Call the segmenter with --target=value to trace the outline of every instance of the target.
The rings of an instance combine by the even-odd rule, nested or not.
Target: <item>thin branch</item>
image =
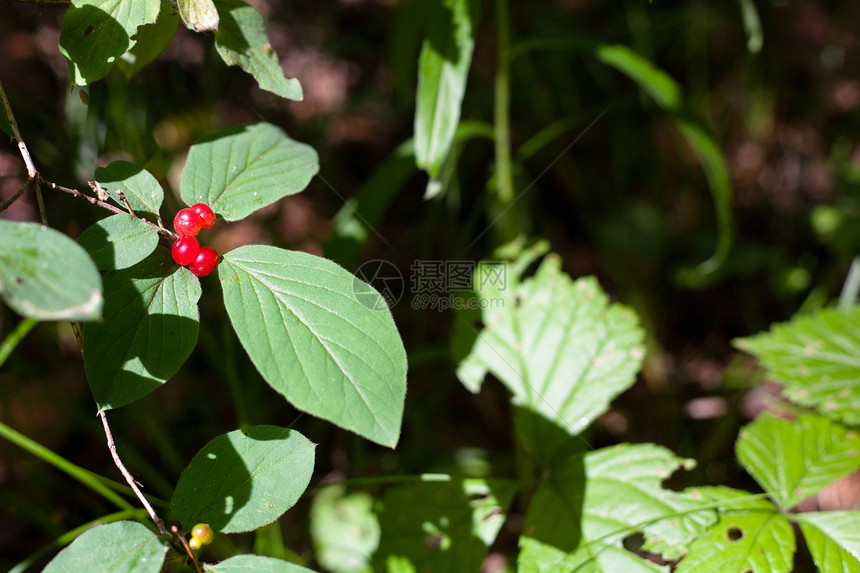
[[[1,82],[0,84],[0,103],[3,107],[7,117],[15,139],[18,141],[18,147],[26,166],[29,179],[34,179],[37,174],[36,169],[25,143],[22,137],[10,103]]]
[[[171,526],[171,530],[174,535],[181,543],[187,554],[194,565],[195,571],[198,573],[202,573],[202,570],[200,568],[199,563],[193,550],[189,546],[187,542],[183,536],[179,533],[178,529],[175,525]]]
[[[11,197],[7,200],[0,204],[0,212],[4,211],[14,203],[27,189],[31,183],[33,179],[28,179],[16,193]]]

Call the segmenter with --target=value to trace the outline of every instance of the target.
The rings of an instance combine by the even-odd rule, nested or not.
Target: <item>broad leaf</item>
[[[128,51],[117,61],[117,65],[128,79],[153,61],[167,49],[176,33],[180,19],[176,12],[173,3],[169,0],[161,0],[161,9],[156,22],[144,25],[139,27],[135,38],[136,42],[132,48]]]
[[[486,261],[478,266],[474,281],[480,295],[484,328],[480,331],[470,353],[459,365],[456,376],[471,391],[477,393],[488,371],[503,382],[513,394],[513,403],[536,412],[563,427],[571,434],[577,434],[603,413],[612,399],[633,384],[644,354],[642,331],[632,310],[617,304],[610,304],[594,277],[582,278],[574,281],[560,270],[560,258],[554,255],[547,256],[533,277],[520,282],[520,276],[534,254],[525,252],[512,264]]]
[[[117,214],[101,220],[87,228],[78,238],[78,242],[88,253],[99,270],[106,271],[121,269],[132,266],[143,260],[153,252],[157,246],[159,238],[157,230],[140,219],[127,214]]]
[[[819,570],[823,572],[838,571],[849,573],[860,573],[860,511],[835,511],[828,512],[803,513],[795,516],[803,533],[807,545]]]
[[[288,138],[282,130],[271,124],[259,123],[230,129],[203,138],[192,146],[182,175],[181,186],[181,198],[189,205],[200,202],[209,205],[215,213],[230,221],[241,220],[251,213],[284,197],[302,191],[319,169],[318,156],[311,147]]]
[[[163,565],[167,549],[166,544],[154,533],[141,523],[126,521],[120,521],[95,527],[83,533],[53,559],[44,569],[42,573],[114,573],[120,571],[127,573],[159,573]]]
[[[399,439],[406,387],[406,356],[402,341],[389,311],[377,292],[331,261],[308,254],[264,246],[244,246],[226,254],[218,267],[226,307],[235,331],[251,359],[266,381],[299,409],[329,421],[383,445],[394,447]]]
[[[218,30],[219,24],[219,16],[213,0],[178,0],[177,5],[180,15],[183,21],[188,28],[197,32]]]
[[[704,510],[701,501],[694,494],[663,489],[660,484],[680,467],[692,467],[692,460],[679,459],[669,451],[653,444],[620,445],[557,461],[535,493],[527,513],[520,543],[519,570],[525,572],[594,572],[609,573],[665,570],[624,549],[623,540],[637,532],[643,533],[646,540],[645,549],[660,553],[665,559],[675,560],[685,553],[690,543],[715,521],[714,511]]]
[[[95,266],[85,250],[70,238],[52,229],[35,224],[0,220],[0,296],[13,310],[23,316],[39,320],[73,320],[86,321],[100,318],[102,311],[102,281]]]
[[[449,152],[458,123],[474,46],[474,38],[479,16],[480,4],[479,0],[442,0],[435,3],[431,15],[427,36],[424,41],[420,57],[415,120],[414,124],[416,161],[417,165],[428,172],[431,178],[435,178]]]
[[[805,498],[816,493],[837,479],[860,467],[860,436],[854,431],[849,431],[826,418],[814,415],[803,415],[792,421],[776,418],[769,414],[764,414],[741,430],[736,446],[737,458],[744,467],[776,502],[780,508],[789,509]]]
[[[107,273],[104,278],[106,296],[103,322],[86,324],[83,333],[84,364],[90,387],[99,409],[105,410],[122,406],[140,398],[157,388],[173,375],[185,361],[196,344],[199,328],[197,303],[201,294],[199,281],[186,268],[176,266],[165,248],[157,248],[153,254],[133,267]]]
[[[100,185],[120,207],[125,208],[125,204],[121,199],[118,192],[122,192],[131,207],[137,215],[147,214],[154,218],[158,216],[164,197],[162,188],[154,176],[144,169],[132,163],[125,161],[115,161],[103,168],[97,168],[94,175]]]
[[[789,322],[774,325],[769,332],[733,341],[739,348],[756,355],[771,377],[785,385],[784,393],[789,399],[803,405],[814,407],[822,414],[850,425],[860,425],[860,306],[845,310],[822,310],[812,315],[798,316]]]
[[[217,436],[201,449],[181,475],[171,502],[174,512],[186,530],[199,522],[208,523],[214,531],[226,533],[249,531],[273,522],[295,504],[307,487],[313,471],[315,445],[297,431],[273,426],[255,426]]]
[[[313,571],[299,565],[270,557],[254,555],[238,555],[215,564],[204,564],[204,571],[215,573],[314,573]]]
[[[424,482],[395,487],[388,490],[381,501],[380,522],[382,533],[374,571],[401,571],[389,563],[394,558],[402,570],[415,572],[426,571],[444,571],[448,573],[472,573],[481,569],[481,564],[504,521],[516,488],[515,482],[506,480],[465,479],[451,482]]]
[[[370,561],[370,557],[378,547],[380,535],[379,521],[373,511],[374,499],[365,492],[346,493],[342,487],[330,486],[319,491],[314,497],[310,512],[310,531],[314,545],[316,560],[322,568],[333,573],[354,573],[366,570]]]
[[[215,35],[216,50],[226,64],[239,66],[256,80],[261,88],[287,99],[301,101],[303,97],[301,85],[297,79],[289,79],[285,77],[278,58],[271,46],[266,35],[263,17],[251,6],[241,0],[214,0],[220,19],[220,23]]]
[[[791,571],[795,549],[795,538],[790,522],[779,510],[766,500],[756,499],[746,492],[720,487],[696,489],[708,500],[722,502],[719,521],[709,530],[707,535],[697,539],[692,545],[689,553],[681,562],[675,573],[723,573],[729,571],[760,573],[787,572]]]
[[[85,85],[105,77],[117,59],[129,50],[134,42],[131,38],[136,34],[139,26],[156,22],[160,10],[161,0],[73,0],[72,5],[65,14],[59,40],[60,49],[69,64],[70,78],[74,84]]]

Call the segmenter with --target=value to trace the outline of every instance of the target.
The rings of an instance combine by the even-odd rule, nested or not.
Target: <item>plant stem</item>
[[[860,256],[856,256],[852,261],[846,279],[839,297],[838,306],[839,310],[845,310],[857,303],[858,295],[860,292]]]
[[[20,342],[38,322],[34,319],[24,318],[17,326],[14,331],[7,336],[0,345],[0,368],[4,364],[7,358]]]
[[[510,131],[510,82],[509,78],[510,60],[508,53],[509,39],[509,13],[507,0],[496,0],[497,38],[497,44],[498,59],[494,93],[494,129],[497,190],[499,201],[503,210],[513,201],[514,191],[511,158]]]

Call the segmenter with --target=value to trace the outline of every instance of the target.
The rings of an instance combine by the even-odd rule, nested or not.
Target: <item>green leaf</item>
[[[736,446],[737,458],[744,467],[776,502],[779,507],[786,509],[792,508],[805,498],[816,493],[837,479],[860,467],[860,436],[854,431],[849,431],[824,417],[813,415],[803,415],[792,421],[780,419],[764,413],[741,430]]]
[[[132,163],[125,161],[115,161],[103,168],[97,168],[94,175],[99,184],[121,208],[125,208],[125,204],[119,196],[121,191],[131,207],[137,215],[147,214],[154,218],[158,216],[164,198],[163,189],[153,175],[144,169]]]
[[[226,533],[249,531],[273,522],[295,504],[307,487],[313,471],[315,445],[297,431],[273,426],[255,426],[217,436],[201,449],[181,475],[171,502],[173,510],[186,531],[199,522],[208,523],[214,531]]]
[[[799,524],[804,536],[808,547],[819,570],[823,572],[839,571],[846,573],[860,573],[860,511],[834,511],[830,512],[802,513],[793,517]]]
[[[424,41],[420,57],[415,119],[414,123],[416,162],[419,167],[427,171],[432,178],[436,177],[450,149],[458,123],[474,46],[474,37],[479,18],[480,4],[479,0],[442,0],[434,4],[427,35]]]
[[[302,191],[319,170],[318,156],[311,147],[288,138],[282,130],[271,124],[260,123],[229,129],[203,138],[191,147],[181,180],[181,197],[189,205],[199,202],[207,204],[227,221],[236,221],[286,196]]]
[[[199,281],[186,268],[177,266],[165,248],[157,248],[154,253],[133,267],[107,273],[104,278],[106,297],[103,322],[86,324],[83,333],[84,365],[92,393],[100,410],[120,407],[144,396],[168,380],[185,361],[196,344],[199,328],[197,304],[201,294]]]
[[[101,220],[87,228],[78,238],[78,242],[88,253],[99,270],[106,271],[122,269],[132,266],[143,260],[153,252],[157,246],[159,238],[157,230],[144,221],[127,214],[117,214]]]
[[[126,521],[97,526],[85,532],[60,553],[44,568],[43,573],[114,573],[120,571],[127,573],[158,573],[161,569],[166,555],[167,547],[158,536],[141,523]]]
[[[624,444],[589,452],[585,455],[558,459],[535,493],[526,515],[520,543],[519,570],[525,572],[595,572],[608,573],[665,571],[624,548],[623,540],[637,532],[643,533],[646,540],[645,549],[660,553],[666,560],[675,560],[685,553],[690,543],[715,521],[714,512],[703,509],[703,502],[694,494],[663,489],[659,484],[680,467],[691,468],[693,461],[679,458],[664,448],[651,444],[632,445]]]
[[[481,569],[481,565],[504,520],[516,489],[516,484],[508,480],[465,479],[451,482],[428,482],[414,483],[389,489],[381,502],[382,509],[379,515],[382,532],[379,549],[375,555],[375,571],[444,571],[448,573],[472,573]],[[388,562],[393,558],[399,565],[394,567]]]
[[[696,488],[698,492],[711,501],[724,502],[719,513],[720,519],[707,533],[692,544],[689,553],[681,562],[675,573],[716,573],[749,571],[753,573],[791,572],[795,547],[795,539],[791,525],[787,518],[767,500],[756,499],[747,492],[720,487],[716,488]]]
[[[220,19],[219,27],[215,34],[216,50],[227,65],[232,66],[237,65],[254,78],[262,89],[269,91],[284,98],[299,101],[303,99],[302,89],[298,80],[285,77],[278,58],[268,40],[263,19],[256,9],[241,0],[214,0]]]
[[[456,376],[471,391],[477,393],[488,371],[503,382],[513,394],[514,404],[539,413],[576,435],[605,411],[610,401],[621,392],[633,384],[644,354],[643,333],[632,310],[617,304],[610,304],[594,277],[573,280],[560,270],[560,258],[554,254],[546,257],[532,278],[521,281],[521,274],[534,254],[525,251],[513,264],[485,261],[478,266],[474,281],[479,290],[484,328],[480,331],[470,353],[459,365]]]
[[[393,319],[382,298],[375,290],[332,262],[312,255],[264,246],[244,246],[226,254],[218,268],[226,309],[240,341],[264,379],[298,409],[330,421],[380,444],[393,448],[399,439],[406,385],[406,353]],[[365,298],[357,299],[357,291]]]
[[[117,61],[117,65],[127,78],[130,78],[153,61],[167,49],[176,33],[180,19],[175,10],[173,3],[169,0],[161,0],[161,8],[156,22],[138,27],[135,45]]]
[[[313,573],[313,571],[296,564],[269,557],[254,555],[238,555],[215,564],[204,564],[204,570],[213,573]]]
[[[860,306],[845,310],[824,309],[811,315],[797,316],[789,322],[773,325],[769,332],[733,341],[742,350],[756,355],[770,377],[785,385],[784,394],[791,400],[803,405],[816,408],[821,414],[850,425],[860,425]]]
[[[73,0],[72,5],[65,14],[59,40],[60,50],[69,63],[70,77],[74,84],[85,85],[105,77],[117,59],[128,51],[134,44],[133,39],[139,26],[154,23],[158,17],[161,0]]]
[[[314,497],[310,512],[310,531],[314,545],[316,560],[322,568],[333,573],[355,573],[366,570],[370,561],[370,557],[377,549],[380,537],[380,526],[377,518],[373,511],[374,499],[364,491],[346,494],[344,488],[339,486],[330,486],[321,490]]]
[[[52,229],[35,224],[0,220],[0,243],[3,247],[0,251],[0,297],[16,312],[23,316],[39,320],[70,320],[89,321],[101,317],[103,303],[102,292],[102,281],[96,268],[84,249],[70,238]]]
[[[178,0],[177,4],[180,16],[185,24],[188,28],[197,32],[218,30],[219,24],[219,16],[213,0]]]

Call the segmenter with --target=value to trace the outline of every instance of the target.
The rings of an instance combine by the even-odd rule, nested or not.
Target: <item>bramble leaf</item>
[[[0,243],[3,247],[0,251],[0,297],[16,312],[23,316],[39,320],[71,320],[88,321],[101,318],[103,302],[102,280],[95,266],[85,250],[69,237],[52,229],[35,224],[0,220]]]
[[[769,332],[746,338],[737,339],[733,342],[740,349],[756,355],[771,377],[784,385],[784,394],[792,401],[815,408],[823,415],[849,425],[860,425],[860,305],[846,310],[826,309],[811,315],[798,316],[786,323],[773,325]]]
[[[823,572],[840,571],[847,573],[860,573],[860,512],[856,511],[805,512],[794,516],[802,531],[811,554],[819,570]]]
[[[155,249],[159,239],[157,230],[140,219],[127,214],[116,214],[103,219],[87,228],[78,238],[78,243],[87,251],[99,270],[106,271],[122,269],[132,266],[149,256]]]
[[[215,564],[204,564],[204,571],[215,573],[314,573],[313,571],[299,565],[271,557],[252,555],[238,555]]]
[[[163,189],[154,176],[144,169],[130,162],[124,161],[115,161],[103,168],[96,168],[94,175],[99,184],[121,208],[125,209],[125,203],[121,200],[118,191],[122,192],[131,207],[137,215],[146,214],[155,219],[158,215],[164,198]]]
[[[167,550],[166,544],[154,533],[140,523],[128,521],[118,522],[97,526],[80,535],[66,548],[56,555],[52,561],[44,568],[43,573],[113,573],[119,571],[130,573],[157,573],[161,570]]]
[[[173,510],[186,531],[199,522],[207,523],[216,532],[229,533],[253,530],[271,523],[295,504],[307,487],[313,471],[315,445],[297,431],[273,426],[253,426],[218,436],[201,449],[181,475],[171,502]]]
[[[260,123],[229,129],[203,138],[191,147],[181,180],[181,197],[189,205],[200,202],[209,205],[215,213],[230,221],[241,220],[251,213],[284,197],[302,191],[319,169],[318,156],[312,148],[289,138],[282,130],[271,124]]]
[[[264,379],[296,407],[388,447],[395,447],[399,438],[406,387],[406,353],[390,312],[379,293],[331,261],[305,253],[284,250],[268,246],[244,246],[225,254],[218,268],[226,309],[240,341]]]
[[[168,380],[186,360],[196,344],[199,328],[197,303],[201,294],[199,281],[186,268],[175,265],[166,249],[158,247],[154,253],[136,265],[129,268],[107,273],[104,277],[106,297],[103,322],[86,324],[83,333],[84,365],[92,393],[100,410],[120,407],[144,396]]]

